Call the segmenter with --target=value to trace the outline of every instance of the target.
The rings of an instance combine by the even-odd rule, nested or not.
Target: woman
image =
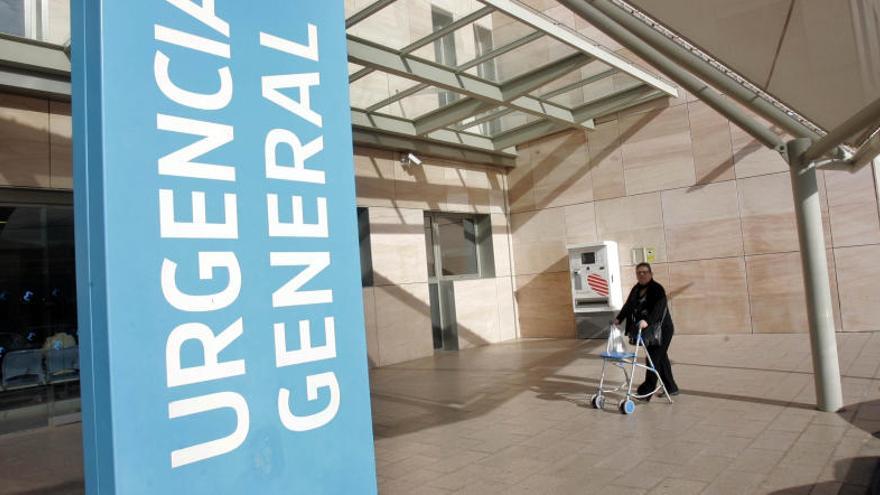
[[[623,307],[616,317],[615,324],[619,325],[622,320],[627,319],[626,333],[631,339],[635,339],[639,329],[643,330],[643,337],[645,329],[656,324],[660,324],[661,334],[660,344],[646,345],[647,351],[669,394],[674,396],[679,394],[678,388],[672,376],[671,364],[667,353],[674,331],[674,326],[667,307],[667,300],[664,288],[654,280],[650,264],[646,263],[641,263],[636,266],[636,274],[638,282],[632,289]],[[637,389],[637,395],[645,395],[651,393],[657,386],[657,377],[654,373],[646,372],[645,380]],[[646,365],[650,365],[646,356]],[[649,395],[644,400],[651,400]]]

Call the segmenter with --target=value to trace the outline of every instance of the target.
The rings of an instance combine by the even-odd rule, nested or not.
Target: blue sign
[[[142,0],[74,0],[72,4],[77,266],[83,377],[83,408],[87,490],[91,493],[158,494],[376,493],[376,485],[359,261],[343,3],[303,0]]]

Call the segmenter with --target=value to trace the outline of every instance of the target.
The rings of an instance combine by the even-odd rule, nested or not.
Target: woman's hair
[[[648,269],[649,273],[652,273],[652,269],[650,264],[646,262],[643,262],[636,265],[636,270],[643,267]]]

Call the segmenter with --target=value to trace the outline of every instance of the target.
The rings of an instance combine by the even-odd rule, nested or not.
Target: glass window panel
[[[26,37],[25,0],[0,0],[0,32],[22,37]]]
[[[457,67],[457,59],[455,33],[453,32],[433,41],[434,60],[446,66]],[[440,30],[453,23],[454,19],[452,13],[440,8],[436,6],[432,6],[432,21],[434,32]],[[438,101],[440,106],[444,106],[456,100],[458,95],[453,92],[441,89],[438,93]]]
[[[586,103],[594,102],[623,90],[641,85],[642,83],[636,78],[627,74],[619,73],[604,77],[584,85],[576,87],[569,91],[546,98],[549,101],[566,107],[573,108]],[[545,94],[552,92],[540,93],[544,88],[537,93]]]
[[[491,29],[481,25],[474,25],[475,49],[475,54],[477,58],[492,52],[495,47]],[[477,76],[483,79],[491,81],[497,81],[497,61],[493,58],[485,61],[475,66],[477,72]]]
[[[72,208],[31,206],[0,206],[0,385],[0,414],[16,420],[0,421],[0,434],[49,425],[50,416],[77,414],[80,410],[79,389],[78,341],[76,319],[76,294]]]
[[[519,111],[508,112],[486,122],[477,124],[464,128],[465,131],[478,134],[489,137],[493,137],[537,120],[541,120],[541,117]],[[465,122],[461,125],[467,125]]]
[[[554,61],[568,56],[576,51],[573,47],[548,36],[545,36],[495,58],[497,70],[496,82],[504,82]],[[520,23],[511,23],[494,30],[493,35],[495,46],[501,46],[505,43],[515,40],[530,33],[532,29]],[[511,37],[507,31],[512,31],[516,34]]]
[[[49,25],[43,29],[44,37],[44,41],[55,44],[61,45],[69,41],[71,37],[70,32],[70,0],[48,0],[48,14],[46,17]]]
[[[432,4],[424,0],[398,0],[364,20],[348,29],[348,34],[375,42],[396,50],[400,50],[428,36],[438,29],[432,21]],[[442,5],[452,17],[452,22],[470,14],[484,7],[481,3],[475,0],[458,0]],[[433,44],[429,43],[412,54],[430,60],[434,60]],[[467,50],[466,44],[457,44],[457,50]],[[456,32],[456,38],[460,35]]]
[[[430,86],[412,95],[408,96],[376,110],[376,112],[408,119],[414,119],[436,110],[447,105],[455,100],[445,100],[442,105],[439,95],[443,90],[434,86]],[[457,94],[456,99],[462,96]]]
[[[39,40],[60,45],[70,40],[70,17],[69,0],[0,0],[0,33]]]
[[[357,211],[359,234],[360,262],[361,267],[362,285],[365,287],[372,286],[374,282],[373,277],[373,273],[371,249],[370,235],[369,212],[367,208],[358,206]]]
[[[442,275],[448,276],[478,275],[478,271],[475,226],[473,219],[465,217],[455,217],[439,216],[435,218],[437,223],[438,243],[440,247]]]
[[[432,216],[426,215],[424,219],[424,230],[426,246],[427,261],[428,275],[430,279],[436,277],[436,272],[434,248],[434,243],[432,221]]]

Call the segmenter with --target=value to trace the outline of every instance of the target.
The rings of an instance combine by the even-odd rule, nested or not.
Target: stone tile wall
[[[513,339],[518,336],[514,304],[511,250],[505,200],[507,178],[503,170],[425,158],[421,166],[402,166],[397,153],[358,147],[355,151],[355,166],[358,206],[368,207],[371,247],[375,286],[363,288],[369,357],[372,366],[383,366],[433,354],[433,348],[424,224],[424,212],[430,211],[487,214],[491,218],[496,278],[455,281],[455,301],[460,347],[465,348]]]

